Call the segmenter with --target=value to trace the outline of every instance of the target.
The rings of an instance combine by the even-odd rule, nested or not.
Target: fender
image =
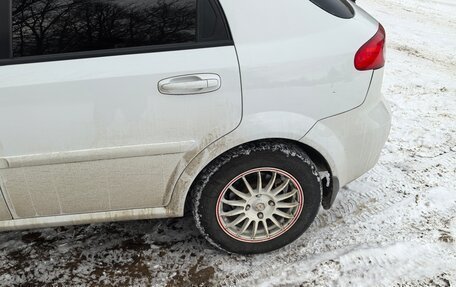
[[[301,114],[277,111],[269,111],[271,112],[258,113],[245,116],[238,128],[221,138],[211,143],[202,149],[182,168],[183,162],[177,167],[169,184],[167,194],[169,195],[166,204],[168,210],[178,214],[183,215],[186,198],[192,184],[201,171],[213,160],[230,149],[245,143],[257,140],[276,138],[298,141],[313,127],[316,121]],[[183,158],[188,158],[187,155]]]

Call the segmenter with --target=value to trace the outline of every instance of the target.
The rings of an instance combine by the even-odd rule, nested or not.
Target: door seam
[[[10,220],[15,220],[13,219],[18,218],[17,214],[6,191],[6,188],[3,181],[3,178],[0,174],[0,194],[4,203],[10,214],[11,218]]]

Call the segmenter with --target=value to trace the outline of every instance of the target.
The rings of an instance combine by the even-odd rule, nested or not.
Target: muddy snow
[[[0,233],[0,286],[26,285],[31,286],[55,285],[104,286],[187,286],[228,285],[253,286],[456,286],[456,25],[456,0],[358,0],[359,4],[383,23],[388,33],[387,65],[383,92],[391,104],[394,115],[391,135],[378,164],[374,169],[342,190],[332,210],[320,212],[315,222],[305,234],[293,244],[273,253],[250,257],[225,254],[215,250],[204,241],[195,228],[191,218],[129,222]]]

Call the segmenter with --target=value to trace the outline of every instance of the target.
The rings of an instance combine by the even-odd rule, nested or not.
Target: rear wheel
[[[321,201],[321,186],[316,167],[307,155],[297,145],[279,142],[263,142],[242,145],[228,152],[213,162],[204,170],[196,183],[193,192],[193,213],[198,227],[209,242],[218,247],[229,252],[244,254],[251,254],[267,252],[280,248],[294,241],[307,229],[314,219],[318,211]]]

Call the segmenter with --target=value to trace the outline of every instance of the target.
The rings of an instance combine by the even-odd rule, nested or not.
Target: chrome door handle
[[[221,86],[221,81],[220,77],[216,74],[196,74],[190,75],[180,76],[169,78],[162,80],[158,83],[158,88],[160,93],[168,95],[184,95],[205,93],[212,92],[218,90]]]

